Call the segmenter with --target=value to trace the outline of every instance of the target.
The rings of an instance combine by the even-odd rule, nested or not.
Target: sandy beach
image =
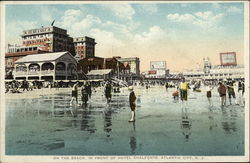
[[[57,88],[43,88],[41,89],[35,89],[31,91],[22,91],[22,89],[19,91],[22,93],[10,93],[12,92],[5,93],[5,98],[8,99],[22,99],[39,98],[40,96],[56,94],[58,93],[69,92],[71,91],[71,88],[61,88],[58,90],[55,89]]]

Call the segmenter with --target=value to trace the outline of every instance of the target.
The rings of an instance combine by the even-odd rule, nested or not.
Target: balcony
[[[41,75],[52,75],[56,72],[53,70],[43,70],[42,72],[41,70]]]
[[[17,76],[25,76],[29,73],[26,71],[14,71],[14,75]]]
[[[65,76],[66,76],[66,71],[62,70],[56,70],[56,75],[62,76],[60,75]]]
[[[36,76],[43,75],[53,75],[55,71],[53,70],[44,70],[42,71],[14,71],[15,76],[21,76],[34,75],[38,75]]]
[[[28,71],[28,75],[39,75],[40,73],[40,71]]]

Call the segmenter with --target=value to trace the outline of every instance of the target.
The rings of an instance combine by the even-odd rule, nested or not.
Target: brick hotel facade
[[[20,59],[26,56],[44,53],[48,53],[45,55],[49,58],[49,54],[54,55],[53,53],[60,52],[64,52],[68,51],[75,58],[77,62],[77,67],[78,77],[84,76],[92,70],[108,69],[112,69],[112,72],[116,73],[117,77],[125,79],[129,78],[138,79],[140,75],[139,64],[140,63],[139,58],[125,58],[117,57],[107,58],[95,57],[95,47],[96,43],[94,38],[86,37],[88,36],[72,38],[67,34],[67,30],[53,26],[48,27],[44,27],[35,29],[24,30],[21,36],[22,38],[22,45],[18,46],[8,45],[5,56],[6,79],[13,79],[13,72],[16,73],[15,77],[18,77],[15,69],[16,63]],[[51,79],[58,79],[56,76]],[[33,64],[38,64],[37,62]]]
[[[12,74],[14,67],[16,61],[21,58],[28,55],[44,53],[62,52],[67,51],[71,53],[74,57],[77,53],[80,57],[80,59],[87,57],[93,57],[95,54],[95,43],[96,45],[95,39],[88,37],[79,37],[74,39],[67,34],[67,30],[58,27],[52,26],[47,27],[43,27],[35,29],[24,30],[21,36],[22,38],[22,45],[18,46],[19,45],[8,45],[5,55],[5,60],[6,78],[12,78]]]
[[[73,38],[71,37],[67,34],[67,30],[63,29],[53,26],[50,27],[44,27],[37,29],[24,30],[22,36],[21,34],[22,40],[22,45],[27,47],[34,46],[40,46],[42,50],[50,52],[56,52],[69,51],[74,57],[75,53],[73,41]]]
[[[89,57],[94,57],[95,55],[95,46],[96,44],[95,39],[88,37],[84,36],[86,37],[80,37],[74,38],[74,44],[76,55],[77,53],[81,60],[82,59]]]

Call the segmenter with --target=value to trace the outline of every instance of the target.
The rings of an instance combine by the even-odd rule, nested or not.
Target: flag
[[[55,21],[54,19],[53,22],[52,21],[51,26],[53,26]]]

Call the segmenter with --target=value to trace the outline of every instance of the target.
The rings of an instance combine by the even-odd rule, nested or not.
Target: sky
[[[140,62],[141,71],[146,71],[150,69],[150,61],[166,61],[167,67],[171,71],[184,71],[197,68],[201,64],[204,57],[209,57],[213,65],[220,64],[219,55],[220,52],[236,52],[238,64],[242,64],[244,57],[244,4],[239,2],[235,3],[199,3],[148,3],[114,2],[112,3],[74,4],[7,4],[5,10],[6,26],[6,44],[21,44],[21,35],[23,30],[49,26],[55,20],[54,26],[67,29],[69,35],[73,37],[78,37],[87,36],[95,38],[96,42],[96,56],[103,57],[121,56],[122,57],[140,57]]]

